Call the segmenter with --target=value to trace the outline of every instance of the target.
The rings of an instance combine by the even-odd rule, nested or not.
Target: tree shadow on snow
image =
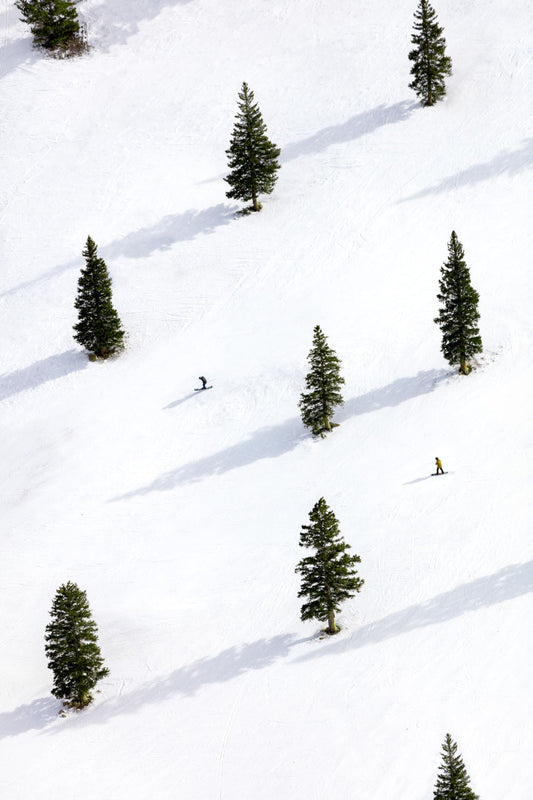
[[[17,39],[9,42],[0,48],[0,79],[10,73],[20,69],[24,70],[29,68],[44,55],[32,47],[32,36]]]
[[[336,643],[328,648],[302,656],[297,661],[305,660],[324,655],[333,655],[338,652],[378,644],[389,639],[424,627],[441,624],[470,612],[495,605],[521,596],[533,591],[533,560],[523,564],[510,565],[495,573],[461,585],[447,592],[438,595],[424,603],[414,605],[369,624],[354,632],[350,639]]]
[[[155,491],[169,491],[182,484],[194,483],[209,477],[222,474],[267,458],[274,459],[292,450],[302,441],[311,437],[297,416],[279,425],[264,427],[251,434],[247,439],[221,451],[181,466],[158,477],[148,485],[113,498],[113,502],[148,494]],[[398,405],[415,397],[432,391],[439,382],[451,374],[446,370],[432,370],[418,373],[415,377],[399,379],[388,385],[346,402],[334,418],[342,421],[351,417],[373,412],[384,408]],[[179,404],[181,400],[165,408]]]
[[[380,105],[375,108],[356,115],[341,124],[328,127],[321,130],[309,137],[300,141],[291,143],[282,148],[281,161],[284,163],[302,156],[313,155],[322,152],[332,145],[349,142],[371,133],[382,127],[407,120],[419,104],[409,101],[403,101],[392,105]]]
[[[519,150],[501,152],[490,161],[474,165],[442,180],[436,184],[398,201],[398,203],[403,203],[429,196],[456,190],[464,186],[474,185],[498,177],[503,174],[511,177],[533,167],[533,138],[528,138]]]
[[[52,697],[35,699],[32,703],[22,705],[10,712],[4,712],[0,713],[0,739],[21,734],[33,730],[39,730],[44,728],[58,718],[58,714],[61,708],[61,703],[56,699]]]
[[[290,451],[307,436],[298,418],[293,418],[280,425],[264,427],[251,434],[247,439],[223,450],[165,473],[148,485],[114,498],[113,501],[123,500],[157,491],[168,491],[179,485],[198,482],[210,476],[220,475],[263,459],[273,459]]]
[[[193,696],[206,685],[230,682],[250,671],[258,671],[270,666],[280,659],[287,657],[291,647],[309,640],[311,637],[296,640],[294,634],[281,634],[269,639],[263,639],[226,649],[214,657],[200,659],[188,665],[178,668],[166,676],[142,684],[130,692],[126,692],[97,706],[87,709],[84,713],[82,721],[74,717],[68,720],[70,724],[76,724],[79,720],[80,724],[103,724],[120,714],[135,714],[144,706],[157,704],[175,696]],[[56,733],[60,731],[59,726],[49,732]]]
[[[63,353],[54,355],[33,364],[25,368],[0,376],[0,401],[24,391],[34,389],[43,384],[63,377],[74,372],[86,369],[89,363],[87,356],[81,352],[73,349]]]
[[[396,104],[387,106],[383,104],[373,109],[355,115],[343,123],[327,127],[304,139],[282,146],[280,158],[281,164],[286,163],[300,157],[321,153],[333,145],[346,143],[370,134],[384,126],[407,120],[416,108],[420,108],[420,104],[409,101],[403,101]],[[211,183],[222,179],[228,173],[221,173],[217,177],[207,179],[201,183]]]
[[[450,371],[445,369],[435,369],[420,372],[415,376],[398,379],[387,385],[374,390],[358,397],[349,400],[335,413],[335,421],[341,422],[351,417],[370,413],[388,407],[393,407],[410,400],[418,396],[432,392],[440,382],[450,376]]]
[[[167,251],[175,244],[181,241],[190,241],[201,235],[213,233],[218,227],[228,224],[234,219],[236,207],[220,204],[203,210],[191,210],[173,215],[168,215],[154,225],[144,228],[120,238],[106,245],[99,246],[99,255],[109,261],[117,257],[136,258],[147,258],[157,251]],[[79,258],[54,267],[36,278],[26,281],[0,293],[0,297],[5,297],[74,269],[81,270],[85,264],[81,252],[85,242],[80,242],[80,253]]]
[[[91,7],[83,14],[89,25],[89,43],[104,52],[114,45],[122,45],[127,44],[128,40],[139,32],[140,23],[154,19],[167,7],[184,6],[194,1],[192,0],[133,0],[126,5],[122,0],[106,0],[100,4]]]
[[[121,257],[132,258],[147,258],[157,251],[168,251],[175,243],[183,241],[190,241],[201,235],[212,234],[217,228],[228,224],[234,220],[236,207],[230,207],[222,203],[203,210],[189,210],[185,212],[166,216],[156,224],[129,234],[101,248],[102,257],[109,259]]]

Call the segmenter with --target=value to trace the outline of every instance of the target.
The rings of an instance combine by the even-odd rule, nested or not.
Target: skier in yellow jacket
[[[436,473],[434,474],[444,474],[444,470],[443,469],[441,460],[440,460],[437,456],[435,460],[436,466]]]

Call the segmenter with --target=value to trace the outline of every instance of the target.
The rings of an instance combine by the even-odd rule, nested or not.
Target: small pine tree
[[[259,211],[261,207],[258,201],[259,194],[272,194],[277,178],[277,171],[281,168],[278,159],[281,150],[269,140],[266,133],[266,127],[257,104],[254,104],[254,94],[244,82],[243,84],[238,105],[239,109],[227,154],[230,173],[224,180],[233,188],[226,193],[226,197],[241,200],[245,202],[252,201],[251,211]]]
[[[52,621],[46,626],[45,649],[48,660],[48,667],[55,673],[52,694],[59,699],[64,699],[70,707],[80,709],[91,703],[93,699],[91,693],[98,681],[109,674],[109,670],[103,666],[103,661],[97,641],[97,627],[92,618],[85,591],[80,590],[76,584],[69,581],[58,589],[53,604],[51,612]]]
[[[331,431],[330,419],[336,406],[343,404],[341,385],[346,383],[340,374],[340,360],[327,343],[327,338],[318,325],[314,328],[313,344],[308,359],[311,368],[306,377],[306,392],[302,393],[299,403],[303,423],[306,427],[310,428],[315,436],[323,435],[325,431]]]
[[[452,74],[452,63],[450,58],[445,55],[446,41],[442,34],[444,30],[438,24],[435,11],[427,0],[421,0],[415,13],[414,32],[411,37],[412,43],[415,47],[409,54],[409,58],[413,63],[411,70],[413,80],[408,87],[414,90],[424,106],[432,106],[446,95],[445,77]]]
[[[74,327],[75,332],[74,339],[97,357],[106,358],[123,348],[124,331],[122,330],[120,320],[112,302],[111,280],[104,260],[97,256],[97,247],[94,241],[89,236],[83,254],[86,260],[86,266],[82,271],[78,283],[78,292],[74,307],[78,310],[78,322]]]
[[[350,545],[346,544],[340,534],[339,525],[334,513],[330,510],[324,498],[320,498],[309,514],[311,525],[302,525],[299,546],[315,549],[316,553],[301,560],[295,570],[302,574],[302,583],[298,597],[307,596],[310,600],[301,607],[301,620],[315,619],[328,622],[328,631],[331,635],[338,631],[335,621],[335,613],[340,611],[340,603],[354,596],[362,587],[364,580],[359,577],[353,565],[361,561],[360,556],[347,554]]]
[[[434,791],[434,800],[479,800],[479,796],[474,793],[470,787],[470,779],[463,762],[461,756],[456,754],[457,749],[457,745],[448,733],[442,747],[442,763]]]
[[[18,0],[15,4],[22,15],[21,20],[30,25],[35,47],[56,53],[60,52],[67,55],[87,49],[84,39],[84,33],[80,26],[78,15],[75,3],[70,0]]]
[[[448,245],[449,258],[441,268],[440,293],[436,296],[443,305],[439,310],[439,316],[433,320],[440,326],[442,333],[442,342],[441,349],[449,364],[459,366],[460,373],[466,375],[471,370],[468,361],[476,354],[482,352],[482,342],[477,325],[479,318],[478,308],[479,295],[470,284],[470,274],[464,259],[464,250],[454,230]]]

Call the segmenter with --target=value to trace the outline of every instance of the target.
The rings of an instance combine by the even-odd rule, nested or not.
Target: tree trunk
[[[253,207],[253,211],[257,212],[260,210],[259,207],[257,197],[257,195],[254,190],[252,197]]]
[[[324,421],[325,429],[331,432],[331,425],[329,421],[329,418],[326,416],[324,419]]]
[[[338,632],[338,629],[336,625],[334,616],[334,612],[335,611],[332,610],[328,611],[328,619],[329,629],[328,629],[330,634],[334,634]]]
[[[73,701],[74,707],[80,709],[84,708],[89,705],[92,699],[90,693],[86,691],[80,691],[77,696]]]

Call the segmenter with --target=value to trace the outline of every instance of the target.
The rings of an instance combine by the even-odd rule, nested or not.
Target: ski
[[[194,392],[207,390],[213,388],[212,384],[211,386],[196,388],[193,390],[196,391]]]

